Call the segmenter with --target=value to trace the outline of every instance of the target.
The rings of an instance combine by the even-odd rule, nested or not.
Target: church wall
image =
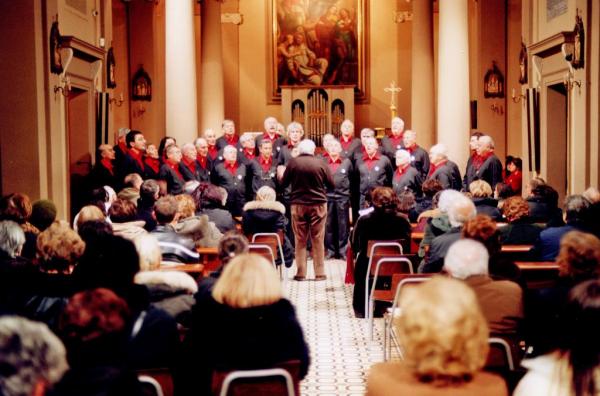
[[[111,96],[119,100],[122,94],[123,102],[121,106],[111,105],[110,109],[112,113],[113,126],[109,131],[114,132],[122,127],[130,127],[131,123],[130,118],[130,96],[129,83],[130,67],[128,63],[128,54],[129,50],[128,35],[128,24],[126,6],[121,0],[112,0],[112,29],[113,37],[112,44],[116,62],[115,72],[116,88],[108,90],[113,92]]]
[[[511,98],[513,88],[517,97],[521,91],[522,86],[519,82],[519,56],[521,48],[522,36],[521,23],[521,0],[508,0],[506,16],[507,16],[506,25],[507,32],[506,37],[506,70],[505,89],[506,99],[506,154],[520,156],[522,151],[521,132],[521,110],[525,105],[523,100],[515,104]]]

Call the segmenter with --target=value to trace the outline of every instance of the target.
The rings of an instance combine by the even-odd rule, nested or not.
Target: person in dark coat
[[[475,180],[475,175],[476,171],[475,167],[475,163],[480,162],[479,156],[477,150],[479,143],[479,138],[484,134],[480,132],[472,132],[469,143],[469,150],[470,154],[467,163],[465,172],[464,177],[462,181],[462,191],[468,191],[468,188],[471,182]]]
[[[145,173],[146,179],[152,179],[157,180],[159,179],[160,167],[164,161],[161,161],[159,157],[158,150],[154,144],[148,144],[146,150],[146,155],[144,158],[145,169]]]
[[[273,156],[276,161],[279,162],[279,156],[283,146],[286,144],[286,139],[282,136],[277,133],[277,129],[278,123],[276,117],[267,117],[264,122],[264,133],[255,138],[256,147],[260,147],[261,140],[267,139],[272,141],[273,145]]]
[[[529,215],[529,207],[526,201],[520,196],[508,197],[503,203],[502,212],[508,224],[500,228],[501,242],[505,244],[523,245],[534,244],[537,240],[543,228],[530,222]]]
[[[502,215],[498,207],[498,201],[491,196],[493,192],[489,184],[483,180],[474,180],[469,187],[472,197],[474,203],[478,214],[485,214],[497,222],[503,221]]]
[[[197,157],[196,160],[199,167],[198,170],[199,182],[210,182],[210,174],[212,170],[213,166],[213,162],[208,155],[208,145],[205,138],[200,137],[195,140],[195,145],[197,153]]]
[[[391,122],[391,133],[389,136],[385,136],[381,139],[381,143],[382,153],[389,158],[391,163],[393,163],[395,159],[395,155],[397,151],[404,148],[403,144],[404,125],[404,121],[399,117],[394,117]]]
[[[197,302],[193,309],[191,330],[186,342],[187,359],[185,365],[190,388],[203,395],[211,394],[211,379],[216,370],[229,371],[233,370],[270,368],[284,362],[300,360],[299,379],[304,378],[309,370],[310,358],[302,329],[297,319],[294,308],[290,302],[283,298],[280,280],[276,270],[263,257],[252,254],[241,254],[230,261],[225,267],[210,295],[205,294]],[[219,389],[213,389],[216,395]]]
[[[123,165],[124,159],[128,149],[126,141],[126,135],[130,132],[129,128],[122,127],[118,129],[115,135],[115,145],[112,147],[115,152],[115,157],[114,164],[117,169],[121,169]]]
[[[529,216],[532,222],[537,223],[544,223],[549,227],[554,227],[563,226],[564,222],[562,216],[562,211],[558,206],[558,200],[559,196],[557,190],[546,184],[537,184],[529,191],[531,191],[529,195],[526,199],[529,206]]]
[[[404,149],[410,153],[410,163],[412,167],[416,168],[419,172],[422,181],[428,176],[430,165],[429,155],[426,150],[416,144],[416,132],[411,130],[406,130],[403,135]]]
[[[352,161],[354,151],[358,150],[362,146],[360,140],[354,137],[355,130],[354,129],[354,124],[349,120],[344,120],[340,127],[340,142],[342,149],[341,156],[344,158],[350,158]]]
[[[267,186],[275,190],[277,187],[277,164],[273,157],[272,150],[272,142],[267,139],[262,140],[259,148],[260,154],[259,156],[247,162],[247,166],[249,174],[250,191],[254,197],[258,191],[262,186]]]
[[[387,156],[382,155],[378,151],[379,147],[375,138],[365,138],[365,154],[356,156],[356,171],[359,176],[360,208],[363,208],[365,201],[365,196],[367,192],[375,187],[379,187],[384,186],[388,187],[392,185],[393,168],[391,163]]]
[[[237,161],[237,149],[233,146],[226,146],[223,152],[224,157],[224,161],[216,165],[211,175],[212,183],[225,189],[228,193],[226,206],[233,216],[241,216],[243,207],[246,201],[246,189],[248,172],[245,165]]]
[[[475,180],[483,180],[490,184],[493,191],[495,188],[496,184],[503,181],[502,173],[503,171],[502,163],[494,153],[494,144],[493,140],[490,136],[484,135],[479,138],[477,148],[477,156],[472,162],[475,172],[473,176]]]
[[[588,231],[589,227],[587,223],[587,219],[590,203],[582,195],[571,195],[565,199],[566,225],[557,227],[553,227],[549,226],[539,234],[539,237],[531,251],[532,257],[536,258],[542,261],[553,261],[559,252],[561,238],[567,233],[571,231]]]
[[[160,188],[156,180],[149,179],[143,182],[140,188],[140,197],[137,202],[137,216],[138,220],[142,220],[145,222],[144,229],[149,232],[154,230],[157,224],[153,213],[154,211],[154,203],[158,200],[160,193]]]
[[[202,169],[197,162],[197,153],[196,149],[194,145],[190,143],[185,143],[181,149],[182,153],[182,158],[179,164],[179,169],[181,174],[186,182],[191,181],[201,181],[201,175]]]
[[[161,168],[159,178],[166,181],[168,194],[177,195],[184,192],[185,179],[180,171],[180,164],[182,157],[182,153],[178,146],[173,144],[166,148],[166,159]]]
[[[38,235],[40,231],[29,222],[33,209],[29,196],[21,193],[11,193],[0,198],[0,220],[11,220],[19,224],[25,234],[25,243],[20,254],[24,257],[33,260],[36,256],[36,243]]]
[[[207,215],[210,221],[215,223],[218,229],[223,233],[236,229],[236,224],[230,212],[225,209],[225,204],[227,193],[225,189],[209,183],[201,183],[191,194],[195,202],[197,210],[197,215]]]
[[[419,171],[415,168],[411,166],[411,156],[409,152],[405,150],[398,150],[395,156],[396,170],[393,174],[392,185],[395,193],[398,194],[408,190],[412,192],[416,196],[421,196],[421,188],[422,180]]]
[[[460,191],[461,187],[461,179],[460,172],[456,164],[448,159],[446,146],[442,144],[436,144],[430,148],[430,159],[431,163],[429,173],[426,179],[431,179],[438,180],[444,189],[452,189]]]
[[[367,214],[360,217],[357,221],[351,236],[352,251],[356,254],[354,273],[355,284],[353,294],[353,306],[356,317],[364,317],[365,301],[365,280],[367,273],[367,268],[369,259],[367,249],[369,240],[399,240],[410,241],[411,227],[407,219],[403,216],[397,213],[398,199],[391,188],[387,187],[379,187],[374,189],[371,196],[374,210]]]
[[[349,226],[350,194],[350,188],[351,176],[354,170],[350,159],[341,157],[342,149],[341,145],[338,140],[333,140],[328,144],[326,153],[324,160],[332,173],[335,187],[327,191],[328,212],[327,217],[325,240],[326,257],[346,259],[346,253],[350,228]]]
[[[239,140],[238,157],[241,162],[247,165],[254,159],[257,157],[256,143],[254,137],[251,133],[243,133]]]
[[[279,231],[285,231],[287,220],[285,216],[285,208],[283,204],[276,201],[276,194],[275,190],[268,186],[263,186],[256,192],[256,200],[248,202],[244,205],[244,212],[242,218],[242,229],[246,235],[252,235],[258,233],[275,233]],[[293,247],[285,232],[283,236],[282,246],[285,264],[288,268],[292,266],[294,258],[294,252]],[[276,265],[281,265],[281,259],[278,252],[273,252],[276,258]]]
[[[159,143],[158,152],[157,152],[159,160],[162,166],[162,164],[166,159],[166,148],[169,146],[177,143],[175,138],[170,136],[164,136],[160,141]]]
[[[123,180],[125,176],[133,173],[137,173],[143,178],[145,178],[145,173],[144,154],[146,150],[146,140],[141,131],[133,130],[126,134],[127,151],[124,156],[122,164],[120,164],[119,173],[119,181]]]
[[[142,389],[135,372],[127,363],[127,345],[131,320],[131,314],[126,302],[111,290],[99,288],[76,293],[70,300],[61,316],[58,333],[61,337],[67,350],[67,357],[70,368],[61,380],[50,393],[54,396],[82,396],[143,395]]]
[[[213,165],[219,162],[223,162],[223,157],[219,158],[219,150],[216,145],[216,132],[212,129],[208,129],[204,131],[203,137],[207,143],[208,152],[208,156],[213,163]]]
[[[118,189],[118,169],[115,168],[115,152],[112,146],[107,144],[103,144],[98,147],[98,161],[95,163],[89,176],[90,183],[89,184],[90,188],[99,188],[108,185],[114,189]]]
[[[426,211],[433,209],[432,204],[433,197],[439,192],[443,190],[443,188],[438,180],[432,179],[426,179],[421,186],[423,195],[420,197],[416,197],[416,204],[414,209],[410,211],[409,216],[411,223],[415,223],[421,214]]]
[[[216,145],[218,150],[221,150],[228,145],[231,145],[239,149],[240,147],[239,139],[236,133],[235,125],[234,121],[229,119],[225,119],[222,123],[222,129],[223,135],[216,140]]]

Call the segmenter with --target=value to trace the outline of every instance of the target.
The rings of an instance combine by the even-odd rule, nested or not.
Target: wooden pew
[[[529,289],[535,289],[551,287],[555,285],[558,278],[559,270],[558,264],[554,262],[544,262],[522,261],[516,261],[515,263],[520,269]]]
[[[200,263],[204,266],[203,271],[203,276],[208,276],[212,272],[216,271],[221,265],[220,261],[218,257],[218,248],[214,247],[209,248],[197,248],[196,250],[200,255]]]

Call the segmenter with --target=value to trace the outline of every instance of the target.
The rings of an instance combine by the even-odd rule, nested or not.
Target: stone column
[[[193,0],[167,0],[165,6],[165,23],[166,27],[165,40],[166,63],[165,67],[166,99],[166,135],[175,137],[180,144],[191,142],[197,137],[198,129],[195,51],[194,14]]]
[[[411,100],[411,124],[410,128],[417,132],[418,144],[427,149],[435,142],[435,107],[434,88],[433,33],[433,0],[419,0],[412,2],[412,10],[413,14],[412,25],[412,77]]]
[[[450,159],[458,164],[460,171],[464,172],[469,153],[470,119],[469,84],[469,53],[468,30],[468,0],[439,0],[439,31],[438,66],[437,131],[437,141],[445,144],[448,148]]]
[[[217,135],[221,135],[221,124],[224,118],[224,86],[222,52],[221,29],[221,0],[205,0],[202,2],[201,43],[201,57],[202,61],[201,88],[201,132],[208,128],[214,129]]]

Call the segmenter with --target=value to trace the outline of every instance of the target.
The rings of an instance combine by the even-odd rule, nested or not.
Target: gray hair
[[[440,192],[437,208],[443,213],[447,213],[449,207],[457,198],[462,196],[462,193],[451,189],[447,189],[449,190],[444,190]]]
[[[401,158],[407,159],[410,163],[410,159],[411,155],[408,151],[401,149],[396,151],[395,156],[396,159]]]
[[[303,139],[298,145],[298,150],[299,154],[305,154],[314,155],[316,147],[315,143],[312,140],[308,139]]]
[[[195,139],[194,144],[197,147],[199,143],[203,142],[206,143],[207,143],[206,139],[202,137],[199,137]]]
[[[489,272],[488,266],[489,254],[486,248],[481,242],[470,239],[462,239],[453,243],[450,247],[444,259],[444,270],[453,277],[463,280],[471,276],[478,275],[487,275]]]
[[[235,152],[237,155],[237,148],[235,146],[231,145],[228,145],[223,148],[223,154],[225,154],[227,152]]]
[[[244,133],[240,136],[239,140],[240,144],[241,144],[247,141],[254,140],[254,138],[252,134],[248,133]]]
[[[0,250],[6,252],[9,256],[14,258],[19,255],[23,246],[25,242],[25,235],[22,229],[16,222],[8,220],[0,221]]]
[[[416,137],[416,132],[413,130],[408,129],[410,130],[404,130],[404,135],[402,136],[409,136]]]
[[[480,145],[486,146],[490,148],[490,149],[494,149],[495,147],[494,140],[488,135],[483,135],[479,137],[478,141]]]
[[[191,143],[186,143],[181,147],[181,151],[184,152],[190,149],[195,149],[195,145]]]
[[[0,368],[0,388],[4,396],[31,396],[35,387],[39,382],[46,382],[51,385],[59,381],[68,368],[66,357],[66,351],[64,346],[57,336],[52,333],[45,324],[14,316],[0,317]]]
[[[286,131],[289,135],[290,130],[294,129],[298,129],[304,133],[303,126],[298,122],[294,121],[289,124],[288,125]]]
[[[460,196],[456,196],[450,204],[447,211],[448,215],[449,221],[452,227],[460,227],[469,220],[470,220],[476,216],[476,209],[474,204],[472,200],[461,194]]]
[[[400,125],[400,129],[403,130],[405,125],[404,120],[402,118],[398,117],[394,117],[391,122],[393,125],[394,121],[399,121]]]
[[[571,195],[565,198],[565,210],[566,218],[567,222],[578,221],[584,221],[588,210],[590,206],[590,202],[585,198],[581,195]]]
[[[444,144],[440,143],[435,145],[430,148],[430,154],[434,154],[439,155],[445,158],[447,158],[448,152],[447,148]]]

